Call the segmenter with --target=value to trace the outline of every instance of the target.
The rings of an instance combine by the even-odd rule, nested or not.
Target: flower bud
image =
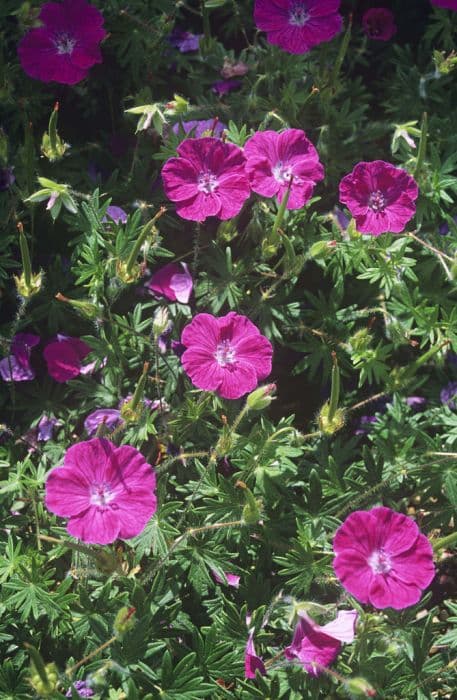
[[[255,499],[251,491],[244,482],[238,480],[235,485],[236,486],[243,489],[246,501],[246,503],[242,511],[242,520],[244,523],[249,525],[258,523],[261,519],[261,515],[262,501],[259,499]]]
[[[318,422],[319,428],[324,434],[331,435],[339,431],[344,426],[345,420],[345,414],[344,410],[340,408],[336,409],[332,418],[329,418],[330,406],[329,402],[326,402],[319,413]]]
[[[328,257],[334,250],[336,246],[336,241],[326,241],[322,240],[314,243],[310,248],[308,252],[310,258],[315,260],[324,259]]]
[[[59,292],[54,296],[58,300],[67,303],[79,313],[83,317],[91,320],[96,318],[100,316],[100,311],[98,307],[94,304],[88,301],[76,300],[71,299],[65,296]]]
[[[355,677],[346,681],[345,686],[347,690],[352,696],[357,697],[375,697],[377,693],[373,687],[364,679],[360,677]]]
[[[164,332],[168,325],[169,321],[169,317],[168,308],[161,306],[155,311],[153,319],[153,330],[154,338],[156,339]]]
[[[142,273],[140,265],[136,263],[128,265],[129,264],[119,259],[116,264],[116,273],[118,278],[125,284],[130,284],[136,282],[141,277]]]
[[[122,637],[135,626],[136,622],[134,615],[136,609],[133,607],[124,606],[119,610],[117,614],[113,625],[114,631],[117,636]]]
[[[264,386],[259,387],[248,395],[246,402],[249,409],[252,410],[262,410],[267,407],[271,404],[275,397],[272,395],[276,389],[276,384],[269,384]]]

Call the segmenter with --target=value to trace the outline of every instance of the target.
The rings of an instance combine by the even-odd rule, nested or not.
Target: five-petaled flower
[[[69,518],[67,529],[70,535],[84,542],[94,544],[110,544],[118,538],[129,539],[140,534],[156,510],[155,486],[156,482],[155,472],[139,451],[128,445],[117,447],[106,439],[95,438],[72,445],[67,451],[63,466],[55,467],[47,477],[45,503],[48,510],[61,517]]]
[[[369,38],[375,40],[386,41],[390,40],[397,30],[393,13],[387,8],[379,7],[369,9],[365,12],[362,18],[362,26],[364,31]]]
[[[309,674],[316,677],[320,675],[323,669],[327,667],[335,660],[341,649],[342,643],[349,643],[353,641],[355,636],[355,630],[358,614],[356,610],[338,612],[337,617],[330,623],[320,626],[304,612],[300,612],[291,645],[285,648],[285,655],[287,659],[292,660],[298,659]]]
[[[333,564],[336,575],[345,589],[361,602],[370,604],[376,608],[381,609],[389,607],[400,610],[419,602],[423,590],[429,586],[435,574],[432,546],[426,536],[420,533],[418,526],[411,518],[385,507],[376,507],[368,511],[354,511],[338,529],[334,538],[333,547],[336,557]]]
[[[245,172],[245,159],[240,148],[234,145],[213,137],[189,138],[182,142],[177,149],[179,156],[170,158],[161,170],[165,193],[170,200],[176,202],[176,211],[182,218],[201,222],[210,216],[215,216],[223,221],[237,215],[251,192]]]
[[[377,160],[370,162],[361,162],[356,165],[351,173],[345,176],[340,183],[340,201],[346,205],[355,219],[357,228],[361,233],[368,233],[376,236],[386,232],[399,233],[403,231],[406,225],[414,215],[416,210],[415,201],[418,196],[418,187],[413,177],[404,170],[382,160]]]
[[[18,47],[18,52],[22,68],[30,77],[46,82],[54,81],[65,84],[75,84],[84,79],[93,65],[102,62],[100,43],[107,35],[103,27],[104,18],[98,9],[83,0],[63,0],[63,3],[49,2],[42,6],[39,17],[42,26],[33,29],[23,37]]]
[[[277,45],[285,51],[296,54],[301,54],[307,52],[316,45],[330,40],[341,31],[342,23],[342,18],[338,12],[341,0],[256,0],[255,4],[254,15],[255,22],[258,28],[267,33],[267,40],[272,44]]]
[[[287,205],[288,209],[301,209],[311,197],[316,182],[324,178],[324,170],[316,150],[303,131],[298,129],[288,129],[280,133],[269,130],[255,133],[245,144],[244,151],[247,161],[246,170],[253,191],[267,197],[277,196],[280,203],[290,186],[290,193]]]
[[[270,342],[248,318],[231,311],[225,316],[218,318],[205,313],[197,314],[182,332],[181,342],[186,348],[181,358],[182,365],[196,387],[207,391],[213,391],[223,398],[236,399],[253,390],[259,382],[270,374],[272,362],[272,347]]]

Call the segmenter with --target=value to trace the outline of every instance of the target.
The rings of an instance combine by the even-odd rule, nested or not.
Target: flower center
[[[372,209],[375,212],[379,212],[384,210],[386,206],[386,199],[380,190],[376,190],[371,193],[368,200],[368,207]]]
[[[307,23],[310,18],[310,15],[305,8],[302,3],[295,3],[291,8],[289,12],[289,24],[299,27],[303,27]]]
[[[222,367],[235,363],[236,359],[235,350],[231,345],[229,340],[222,340],[217,346],[214,356],[219,365]]]
[[[218,187],[218,182],[217,177],[212,173],[208,171],[201,173],[198,177],[197,187],[199,191],[209,194],[213,193]]]
[[[76,39],[65,33],[61,33],[56,36],[54,40],[55,45],[57,49],[58,54],[71,54],[76,44]]]
[[[291,165],[284,165],[282,161],[279,161],[273,166],[272,171],[273,175],[276,181],[282,185],[289,185],[290,180],[293,174]]]
[[[108,505],[115,497],[115,494],[112,492],[109,484],[105,482],[97,484],[92,484],[90,490],[90,503],[93,505],[104,507]]]
[[[368,559],[368,563],[374,574],[385,574],[389,572],[392,568],[391,559],[389,555],[382,548],[378,550],[374,550]]]

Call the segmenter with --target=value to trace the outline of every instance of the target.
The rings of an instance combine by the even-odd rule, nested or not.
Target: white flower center
[[[236,359],[235,349],[232,346],[228,340],[222,340],[218,345],[214,356],[219,365],[222,367],[235,363]]]
[[[54,40],[55,45],[57,49],[58,54],[71,54],[76,44],[76,39],[65,33],[63,33],[56,36]]]
[[[369,197],[368,203],[368,207],[372,209],[375,212],[379,212],[384,210],[386,206],[386,199],[380,190],[376,190],[371,193]]]
[[[284,165],[282,161],[279,161],[273,166],[272,171],[273,175],[276,181],[282,185],[288,185],[293,174],[292,167],[288,165]],[[294,178],[294,182],[297,180]]]
[[[115,495],[110,488],[110,484],[105,482],[98,484],[92,484],[90,488],[90,501],[91,505],[94,505],[104,507],[108,505],[115,497]]]
[[[305,8],[302,3],[295,3],[291,8],[289,12],[289,24],[299,27],[303,27],[310,19],[310,15]]]
[[[368,563],[373,573],[378,574],[386,574],[392,569],[392,565],[390,556],[382,548],[372,552],[368,559]]]
[[[198,180],[197,185],[198,190],[207,194],[210,194],[215,191],[218,187],[218,182],[217,177],[212,173],[208,171],[202,173],[198,176]]]

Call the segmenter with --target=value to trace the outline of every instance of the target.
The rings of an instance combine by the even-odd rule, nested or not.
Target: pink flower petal
[[[70,535],[86,543],[104,545],[114,542],[119,537],[120,523],[117,513],[112,510],[102,510],[94,505],[78,515],[71,517],[67,525],[67,529]]]

